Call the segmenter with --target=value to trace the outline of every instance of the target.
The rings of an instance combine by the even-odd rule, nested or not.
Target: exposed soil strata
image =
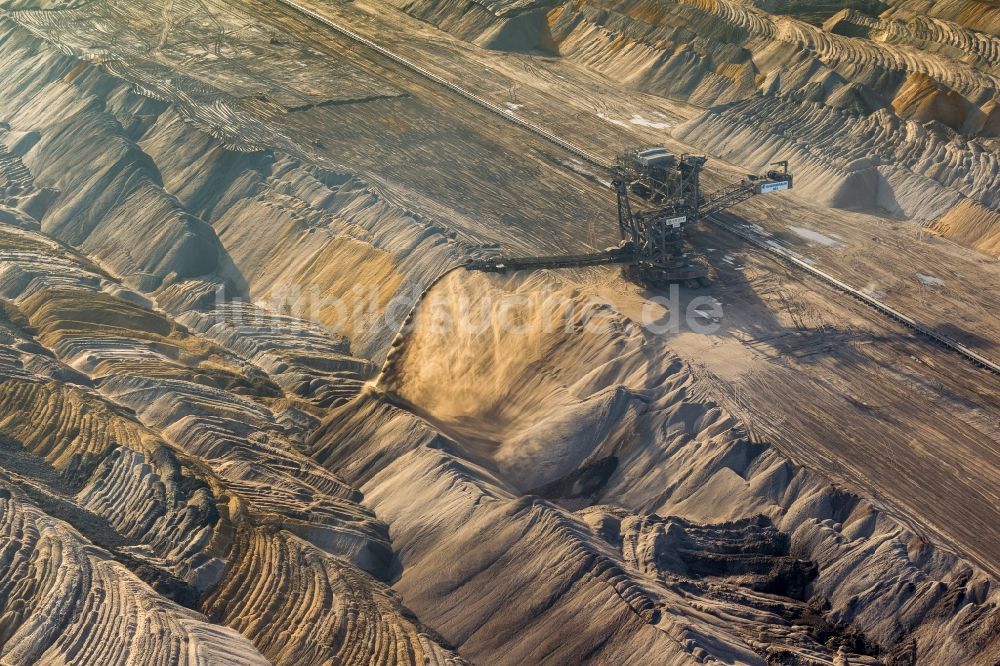
[[[270,151],[234,152],[184,122],[173,107],[135,94],[118,80],[66,57],[37,51],[37,43],[11,28],[2,44],[10,56],[33,64],[10,77],[27,97],[3,99],[5,115],[36,130],[4,133],[6,201],[23,209],[4,209],[3,296],[25,351],[13,355],[12,375],[5,379],[3,432],[29,455],[24,470],[51,463],[58,475],[47,490],[24,486],[47,509],[95,538],[159,593],[217,615],[209,590],[224,590],[243,563],[241,552],[265,530],[269,538],[291,539],[312,553],[308,564],[294,556],[294,579],[306,579],[323,569],[352,584],[352,612],[306,598],[271,594],[276,607],[255,608],[255,590],[228,591],[229,602],[261,619],[262,628],[238,625],[257,648],[278,662],[337,659],[345,663],[455,661],[369,573],[387,574],[395,561],[382,523],[357,503],[361,494],[296,451],[296,443],[315,422],[317,409],[355,395],[375,364],[351,355],[349,340],[316,322],[274,314],[239,299],[260,297],[242,272],[258,271],[253,257],[231,257],[224,243],[244,241],[225,234],[243,200],[262,202],[261,187],[295,219],[294,232],[281,251],[302,256],[296,240],[323,228],[315,250],[328,252],[316,269],[337,258],[328,248],[344,247],[346,256],[372,245],[362,226],[384,221],[394,210],[354,176],[274,156]],[[298,615],[272,610],[298,605],[318,622],[332,622],[328,641],[275,642],[270,636],[295,634]],[[440,231],[401,210],[402,223],[417,227],[410,240],[396,236],[383,249],[402,259],[424,240],[433,246]],[[242,640],[227,652],[243,664],[265,659],[239,634],[212,629],[205,641]],[[37,233],[38,229],[95,256],[104,268]],[[139,656],[108,642],[107,654],[124,663],[137,663]],[[196,334],[155,308],[153,290],[162,305],[183,316]],[[167,643],[141,657],[176,662]],[[192,652],[192,660],[212,664],[212,646]],[[284,586],[269,567],[256,583]],[[374,345],[394,330],[368,327]],[[340,634],[348,617],[358,633]],[[304,226],[301,213],[311,211],[315,223]],[[232,626],[244,614],[218,617]],[[84,640],[99,640],[100,631],[93,627]],[[42,99],[52,113],[35,113]],[[126,275],[131,290],[111,275]],[[253,334],[254,326],[269,332],[265,338]],[[332,324],[351,331],[350,320]],[[118,612],[108,597],[107,613]]]
[[[951,21],[970,29],[995,35],[1000,34],[1000,8],[988,0],[947,0],[943,2],[931,2],[927,0],[896,0],[890,3],[889,15],[904,20],[909,20],[918,15],[926,15]]]
[[[1000,256],[1000,213],[977,205],[969,201],[963,201],[933,223],[931,228],[948,238],[970,246],[988,255]]]
[[[239,535],[233,557],[235,564],[205,603],[205,612],[212,618],[249,636],[265,655],[275,663],[291,663],[398,664],[402,663],[447,665],[459,665],[465,662],[437,644],[434,638],[412,622],[394,594],[388,587],[286,532],[258,532]],[[273,595],[275,589],[288,591]]]
[[[1000,614],[989,577],[940,552],[931,555],[912,532],[860,498],[834,488],[765,447],[747,442],[734,419],[718,406],[700,399],[689,369],[617,314],[599,308],[589,315],[601,318],[600,334],[578,332],[567,345],[564,330],[578,330],[588,317],[565,320],[565,311],[519,306],[516,317],[528,330],[523,356],[495,355],[510,347],[499,330],[478,331],[454,345],[456,330],[445,335],[428,320],[461,303],[458,277],[445,280],[417,314],[415,333],[394,355],[379,383],[390,394],[365,396],[333,413],[314,441],[314,455],[360,484],[375,510],[387,520],[404,569],[398,588],[417,612],[469,657],[504,652],[530,661],[543,638],[520,629],[505,633],[487,619],[500,610],[488,605],[503,566],[520,572],[521,588],[543,591],[554,584],[533,555],[540,539],[554,539],[547,528],[501,528],[522,515],[532,525],[564,524],[566,544],[555,541],[540,550],[593,548],[610,562],[592,564],[599,571],[615,562],[635,592],[618,591],[632,612],[699,655],[704,648],[717,659],[742,644],[764,654],[822,650],[808,635],[755,625],[768,613],[796,619],[823,607],[823,622],[840,630],[822,636],[831,658],[841,645],[876,654],[915,643],[922,658],[933,661],[963,649],[968,636],[977,635],[966,657],[989,654],[996,646],[989,626]],[[581,512],[603,543],[620,549],[612,556],[573,526],[578,519],[543,501],[514,500],[519,485],[533,487],[568,473],[554,464],[579,469],[610,454],[619,460],[614,473],[590,495],[618,507]],[[442,538],[453,552],[476,551],[476,584],[454,585],[470,576],[462,569],[435,569]],[[689,615],[683,605],[728,618],[737,613],[748,624],[726,628],[727,639],[709,617],[680,634],[669,618]],[[620,658],[627,644],[647,640],[644,627],[623,624],[620,635],[602,644],[599,660]],[[984,603],[950,619],[941,591],[955,585]],[[572,659],[590,650],[587,629],[575,626],[560,636],[561,658]],[[588,409],[596,397],[610,393],[624,396],[629,412]],[[568,621],[558,610],[574,600],[551,592],[543,605],[561,627]],[[558,435],[538,436],[545,446],[526,446],[522,432],[554,427]],[[481,285],[462,296],[488,301],[497,284]],[[431,381],[446,368],[460,368],[446,388]],[[726,594],[703,583],[716,575],[736,588]],[[900,580],[893,590],[870,591],[868,580]],[[637,576],[659,571],[662,586],[649,587]],[[472,598],[484,606],[482,623],[468,614]],[[459,614],[447,610],[456,595],[469,595]],[[676,523],[672,533],[657,516],[641,518],[639,512],[655,512]],[[399,488],[424,488],[433,487],[402,500]],[[575,413],[567,423],[556,423],[546,414]],[[672,598],[679,586],[702,601]],[[481,524],[479,515],[487,505],[498,515]],[[684,521],[733,523],[702,528]],[[421,421],[391,405],[399,401]]]
[[[5,662],[366,664],[559,663],[968,663],[992,666],[1000,649],[996,535],[996,397],[982,375],[952,371],[946,356],[782,272],[723,235],[699,238],[731,320],[719,336],[655,335],[639,326],[646,297],[607,269],[493,278],[461,270],[461,262],[504,244],[525,251],[605,244],[612,212],[604,184],[552,146],[269,3],[5,2],[0,28],[0,308],[0,546],[12,564],[0,577],[0,652]],[[992,133],[996,91],[990,43],[946,18],[910,24],[849,14],[828,31],[722,0],[678,3],[408,3],[406,10],[488,48],[520,53],[497,64],[570,62],[559,74],[593,85],[595,100],[619,94],[631,104],[671,95],[711,109],[619,121],[630,141],[666,130],[708,151],[754,167],[783,156],[794,158],[798,190],[817,202],[808,213],[855,206],[936,223],[939,232],[991,252],[997,169]],[[857,239],[797,218],[788,230],[835,252]],[[341,5],[364,29],[407,18],[384,5]],[[936,290],[953,277],[921,265],[900,278]],[[468,46],[434,32],[442,63]],[[974,57],[959,62],[953,50],[974,42]],[[968,252],[955,274],[984,259]],[[560,105],[516,112],[559,115]]]
[[[670,131],[677,139],[757,170],[773,159],[795,158],[799,187],[828,205],[904,216],[925,224],[941,216],[963,196],[996,211],[1000,168],[996,161],[1000,35],[978,33],[943,18],[879,19],[845,9],[820,29],[793,19],[774,16],[751,5],[727,2],[673,2],[657,4],[632,1],[555,4],[548,11],[548,25],[559,54],[638,90],[707,107],[706,115]],[[504,8],[486,16],[478,4],[469,12],[453,4],[429,1],[401,4],[402,9],[474,43],[504,20]],[[479,26],[476,34],[469,25],[454,29],[460,17]],[[772,2],[760,7],[773,12]]]
[[[269,538],[290,539],[312,553],[309,564],[294,556],[297,578],[311,578],[313,568],[334,567],[353,584],[353,595],[362,601],[385,587],[356,567],[386,574],[394,560],[382,525],[358,503],[359,493],[294,450],[299,420],[282,426],[274,412],[288,408],[278,387],[257,368],[140,304],[111,294],[125,292],[108,278],[88,272],[86,263],[32,231],[5,230],[23,249],[0,256],[0,272],[5,278],[6,318],[1,429],[29,457],[15,469],[22,473],[39,464],[52,464],[55,475],[44,490],[17,474],[7,483],[21,485],[47,507],[82,531],[93,531],[117,559],[165,595],[217,614],[218,606],[204,595],[229,584],[249,542],[262,538],[255,530],[264,529]],[[72,608],[65,627],[49,623],[39,649],[50,649],[43,640],[78,641],[82,650],[102,649],[126,663],[138,662],[127,647],[103,640],[101,631],[129,604],[141,604],[133,613],[141,622],[179,623],[176,631],[195,632],[187,641],[208,641],[192,658],[212,663],[212,650],[225,650],[241,663],[263,659],[237,634],[208,625],[196,615],[157,600],[160,614],[179,613],[180,620],[160,619],[144,606],[154,591],[142,592],[121,564],[96,564],[96,572],[110,580],[97,584],[99,596],[112,584],[126,587],[100,598],[107,617],[75,630]],[[282,643],[279,654],[267,634],[242,624],[235,615],[221,618],[245,633],[259,649],[279,661],[307,658],[319,661],[338,653],[345,663],[367,663],[378,654],[390,664],[405,656],[419,664],[428,653],[440,664],[450,659],[395,601],[364,611],[390,637],[374,637],[370,642]],[[227,593],[232,606],[261,617],[269,631],[294,632],[298,615],[250,608],[256,601],[241,599],[248,591]],[[290,592],[270,595],[272,604],[311,605]],[[147,647],[153,654],[174,664],[169,632],[163,645]],[[320,603],[308,611],[318,618],[343,618],[343,613]],[[281,572],[268,569],[268,575],[254,575],[252,581],[283,587]],[[23,613],[23,603],[8,599],[7,611]],[[61,508],[71,500],[79,509]]]
[[[151,655],[162,663],[264,664],[268,663],[245,638],[232,630],[212,625],[200,615],[162,599],[122,566],[91,546],[72,528],[45,515],[7,487],[0,487],[0,517],[9,565],[5,567],[2,583],[6,593],[2,620],[3,658],[10,663],[29,663],[66,661],[148,663]],[[135,625],[132,631],[118,631],[123,622]]]

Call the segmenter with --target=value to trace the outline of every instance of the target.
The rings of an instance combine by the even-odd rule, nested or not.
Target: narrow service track
[[[320,22],[342,35],[373,50],[419,75],[445,87],[481,107],[555,144],[563,149],[576,155],[592,165],[605,169],[611,169],[610,163],[532,123],[518,117],[511,112],[469,91],[464,88],[429,71],[406,58],[394,53],[372,41],[314,11],[300,5],[292,0],[277,0],[277,1]]]
[[[847,294],[891,319],[911,329],[938,344],[962,355],[975,364],[1000,376],[1000,365],[986,358],[947,336],[942,335],[893,308],[850,286],[829,274],[814,267],[795,256],[787,250],[764,240],[749,231],[717,218],[710,218],[708,220],[716,226],[736,235],[754,246],[780,258],[787,263],[807,272],[836,289]]]
[[[776,244],[768,242],[749,231],[714,216],[707,216],[707,220],[717,227],[737,236],[759,249],[778,257],[784,262],[802,270],[830,286],[850,296],[886,317],[903,325],[936,344],[959,354],[974,364],[1000,376],[1000,365],[951,338],[936,332],[927,326],[834,277],[812,266]],[[523,128],[573,154],[594,166],[608,171],[612,170],[612,164],[541,127],[523,119],[503,108],[393,52],[340,24],[292,0],[275,0],[284,5],[319,22],[343,36],[374,51],[422,77],[440,85],[511,123]]]

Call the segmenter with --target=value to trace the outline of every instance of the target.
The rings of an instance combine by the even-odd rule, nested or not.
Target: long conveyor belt
[[[633,255],[630,251],[622,249],[615,249],[602,252],[577,255],[561,255],[518,258],[508,257],[480,260],[474,260],[466,264],[467,270],[473,270],[491,272],[499,272],[536,269],[559,268],[568,268],[625,263],[633,262]]]
[[[518,117],[508,110],[473,93],[354,32],[336,23],[329,18],[303,6],[295,0],[276,0],[291,9],[307,15],[355,41],[377,52],[414,72],[447,88],[512,123],[518,125],[555,144],[596,166],[610,171],[614,165],[543,128]],[[714,215],[704,214],[704,219],[751,242],[761,250],[776,255],[854,297],[884,315],[901,322],[939,344],[957,352],[974,363],[1000,376],[1000,364],[984,357],[947,336],[938,333],[857,290],[823,273],[806,262],[796,258],[775,244],[767,242],[734,225],[724,222]],[[622,250],[619,254],[603,252],[585,255],[484,260],[475,260],[465,265],[467,269],[497,272],[536,268],[552,268],[575,267],[632,262],[633,256]],[[714,214],[718,201],[709,202]]]

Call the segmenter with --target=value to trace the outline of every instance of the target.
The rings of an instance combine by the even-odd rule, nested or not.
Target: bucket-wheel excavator
[[[690,259],[685,251],[685,229],[705,217],[719,212],[757,195],[792,189],[793,180],[786,161],[776,163],[764,175],[750,175],[706,197],[700,191],[700,173],[706,161],[703,155],[682,155],[678,157],[662,147],[629,150],[618,156],[612,169],[612,187],[616,193],[621,242],[619,246],[588,254],[526,257],[501,257],[469,261],[466,269],[492,272],[579,267],[621,263],[629,280],[651,287],[680,283],[691,287],[705,284],[708,272],[706,266]]]

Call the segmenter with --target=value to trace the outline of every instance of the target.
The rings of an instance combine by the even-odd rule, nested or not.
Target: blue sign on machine
[[[774,182],[764,183],[759,186],[759,193],[767,193],[786,190],[789,189],[789,183],[786,181]]]

